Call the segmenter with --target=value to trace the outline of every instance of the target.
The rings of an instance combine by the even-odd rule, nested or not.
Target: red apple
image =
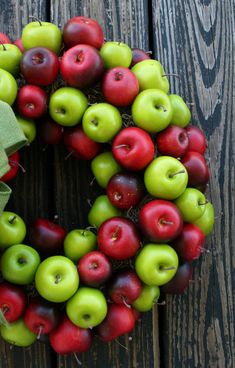
[[[182,230],[183,226],[183,219],[181,214],[175,204],[169,201],[157,199],[149,202],[142,207],[139,213],[139,224],[145,236],[150,240],[154,242],[158,242],[162,243],[167,242],[175,238],[179,235]]]
[[[118,217],[114,217],[107,220],[99,227],[97,239],[99,248],[101,252],[114,259],[122,260],[123,259],[127,259],[133,257],[137,252],[140,246],[141,239],[140,235],[134,223],[130,220],[126,218]]]
[[[19,163],[20,156],[19,158],[19,153],[17,150],[16,152],[9,156],[8,161],[10,168],[10,169],[5,175],[0,178],[0,181],[4,182],[8,182],[15,178],[17,175],[20,166]]]
[[[19,48],[22,53],[24,53],[25,50],[23,46],[22,40],[23,39],[19,38],[14,42],[14,46],[15,45]]]
[[[34,85],[25,85],[19,89],[16,102],[17,103],[17,107],[19,114],[27,118],[32,119],[36,119],[41,117],[46,113],[47,109],[47,95],[45,91],[39,87]]]
[[[120,304],[130,305],[138,298],[141,292],[142,288],[142,284],[140,280],[135,272],[131,270],[123,270],[125,271],[120,271],[115,274],[112,278],[108,286],[108,294],[113,302]]]
[[[137,127],[128,127],[121,130],[116,136],[113,142],[112,146],[112,150],[114,157],[118,163],[128,170],[138,171],[143,169],[153,160],[154,156],[154,145],[152,140],[149,134],[143,130]]]
[[[77,159],[90,160],[96,156],[100,150],[101,146],[101,144],[94,141],[89,138],[84,132],[81,126],[77,126],[73,128],[68,128],[65,130],[64,139],[64,143],[66,147]]]
[[[38,129],[40,140],[45,144],[57,144],[61,142],[63,138],[64,134],[64,127],[60,125],[55,122],[48,116],[46,117],[41,119],[38,123]]]
[[[115,67],[117,68],[112,68],[107,71],[104,76],[102,80],[102,92],[106,101],[111,104],[120,107],[125,107],[131,104],[137,95],[139,91],[139,83],[137,78],[133,72],[129,69],[124,67]]]
[[[24,52],[21,61],[21,71],[27,83],[30,84],[42,86],[47,86],[53,83],[57,76],[59,71],[59,61],[57,55],[52,51],[46,48],[42,47],[34,47]]]
[[[188,185],[193,187],[195,186],[199,186],[207,184],[209,180],[209,170],[206,162],[204,158],[200,153],[191,151],[188,151],[184,156],[181,161],[182,164],[186,167],[188,174]]]
[[[178,126],[172,125],[169,126],[169,127],[157,134],[156,140],[158,152],[163,155],[167,155],[172,156],[176,158],[181,157],[187,152],[189,144],[189,140],[186,131],[182,128]]]
[[[193,269],[192,264],[188,262],[183,262],[185,263],[180,264],[174,277],[167,283],[161,287],[161,291],[165,293],[172,294],[181,294],[185,291],[188,286],[191,279],[192,279],[192,275]]]
[[[1,32],[0,33],[0,44],[10,44],[12,43],[8,36],[5,34]]]
[[[78,88],[84,88],[92,85],[97,82],[103,73],[104,69],[104,63],[97,49],[91,46],[83,44],[79,44],[66,51],[63,56],[61,60],[61,73],[65,81],[71,86]]]
[[[189,145],[188,149],[189,151],[193,151],[201,153],[202,155],[205,153],[207,145],[205,136],[201,129],[197,127],[192,125],[188,125],[185,129],[187,133],[189,140]]]
[[[98,22],[93,19],[82,16],[77,16],[72,18],[65,24],[63,32],[63,38],[66,48],[70,48],[78,44],[85,44],[90,45],[98,49],[100,49],[104,41],[104,37],[102,29]]]
[[[23,314],[26,307],[27,301],[27,297],[25,293],[22,288],[19,287],[6,282],[4,282],[0,284],[0,309],[5,318],[7,322],[13,322],[20,318],[22,314]]]
[[[112,271],[112,267],[111,263],[107,257],[102,253],[98,251],[92,251],[83,256],[80,260],[78,266],[78,270],[81,282],[86,285],[94,287],[99,287],[107,281],[111,275]]]
[[[127,306],[119,304],[109,304],[108,308],[108,312],[106,317],[102,323],[96,328],[96,333],[103,341],[107,342],[111,341],[124,334],[131,332],[134,328],[135,324],[135,320],[136,320],[131,308],[128,308]]]
[[[139,48],[133,48],[132,51],[132,60],[130,68],[131,67],[132,67],[136,64],[144,60],[149,59],[150,59],[150,57],[149,53],[148,53],[143,50]]]

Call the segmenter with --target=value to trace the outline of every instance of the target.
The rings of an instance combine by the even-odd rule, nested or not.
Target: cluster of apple
[[[20,215],[5,211],[0,219],[1,272],[4,279],[0,285],[0,333],[3,339],[20,346],[26,346],[47,335],[54,350],[61,354],[85,351],[90,348],[94,332],[104,341],[110,341],[132,330],[141,313],[149,311],[160,296],[160,288],[166,293],[182,293],[188,285],[192,274],[192,262],[199,257],[204,248],[205,238],[212,230],[214,218],[213,205],[206,200],[204,193],[209,179],[209,171],[204,157],[206,142],[203,132],[198,128],[189,124],[191,115],[187,105],[181,97],[175,94],[169,94],[169,84],[166,73],[159,61],[151,59],[149,54],[139,49],[130,49],[127,44],[104,40],[102,29],[96,21],[85,17],[73,17],[65,26],[62,33],[56,25],[35,20],[24,27],[21,39],[12,44],[0,33],[0,98],[12,105],[17,114],[17,118],[29,142],[33,142],[37,129],[44,144],[56,144],[62,141],[71,153],[78,159],[91,160],[91,169],[97,182],[106,191],[96,199],[88,214],[90,228],[73,230],[67,233],[62,227],[46,219],[37,219],[26,234],[26,226]],[[0,180],[7,181],[15,177],[19,158],[17,153],[8,159],[12,169]],[[103,100],[92,104],[88,97],[89,89],[100,86]],[[127,127],[123,123],[123,113],[130,112],[130,121]],[[16,78],[21,72],[22,77],[17,85]],[[113,266],[125,262],[125,268]]]

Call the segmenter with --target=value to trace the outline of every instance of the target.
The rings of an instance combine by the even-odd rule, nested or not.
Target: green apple
[[[100,324],[104,319],[107,313],[107,303],[105,297],[101,291],[97,289],[86,287],[81,287],[66,304],[66,312],[69,319],[76,325],[82,328],[88,328],[94,327]]]
[[[5,70],[12,74],[13,76],[17,76],[19,74],[21,57],[22,57],[22,54],[20,50],[16,45],[12,44],[0,44],[0,68]]]
[[[112,176],[121,171],[123,169],[122,168],[117,162],[114,158],[112,152],[103,152],[95,157],[92,161],[91,164],[91,169],[95,177],[97,182],[102,188],[106,188],[107,185]]]
[[[202,231],[206,237],[212,231],[214,223],[214,210],[213,205],[209,202],[207,202],[204,207],[205,207],[205,210],[203,214],[197,219],[192,223],[196,225],[202,230]]]
[[[15,244],[21,244],[24,239],[26,235],[26,227],[25,223],[21,217],[15,213],[7,211],[4,211],[1,216],[0,219],[0,250],[3,250]]]
[[[16,98],[17,94],[17,89],[18,89],[16,81],[12,75],[8,72],[6,70],[0,69],[0,100],[1,100],[7,103],[11,106],[14,102]]]
[[[116,67],[120,66],[128,68],[130,66],[132,59],[132,52],[130,48],[127,44],[121,42],[109,41],[104,43],[100,50],[100,54],[104,62],[105,66],[107,69]]]
[[[34,140],[36,136],[36,126],[34,121],[33,120],[24,118],[20,116],[16,116],[18,122],[24,134],[28,141],[28,143],[32,143]]]
[[[185,102],[184,101],[181,96],[174,94],[170,94],[169,97],[173,110],[173,116],[172,114],[171,124],[173,124],[179,126],[183,128],[187,126],[189,123],[191,118],[191,114],[189,109]]]
[[[64,240],[64,252],[65,256],[72,260],[74,262],[76,262],[89,252],[95,249],[96,245],[96,236],[92,231],[84,229],[76,229],[71,231],[66,235],[66,236]]]
[[[143,285],[142,288],[140,296],[132,303],[132,307],[133,307],[140,312],[145,312],[150,311],[159,298],[160,294],[160,290],[158,286],[154,285],[151,286],[147,285]]]
[[[100,143],[104,143],[109,141],[113,139],[114,137],[122,127],[122,120],[121,115],[118,109],[110,104],[106,103],[98,103],[91,106],[85,111],[82,122],[85,134],[93,140]]]
[[[62,34],[60,30],[56,25],[49,22],[34,21],[27,24],[24,28],[22,34],[22,43],[25,50],[35,47],[44,47],[49,49],[53,51],[58,54],[61,48],[62,42]]]
[[[151,133],[155,133],[159,132],[163,130],[170,124],[172,117],[173,111],[168,95],[159,89],[147,89],[138,94],[134,101],[132,105],[132,115],[134,123],[139,127]]]
[[[159,89],[166,93],[168,93],[169,89],[169,83],[162,65],[159,61],[151,59],[147,59],[149,60],[144,60],[134,65],[131,70],[136,76],[139,82],[140,91],[142,91],[148,89]]]
[[[102,223],[108,219],[114,217],[120,216],[122,215],[121,211],[112,205],[107,196],[108,195],[101,195],[96,198],[96,199],[91,208],[88,214],[88,221],[91,226],[96,226],[94,227],[99,228]]]
[[[138,276],[146,285],[153,286],[155,285],[160,286],[165,284],[171,280],[177,272],[178,266],[178,258],[177,254],[174,249],[170,246],[166,244],[146,244],[142,249],[136,258],[135,263],[135,269]]]
[[[177,206],[181,213],[185,222],[193,223],[194,222],[198,219],[204,214],[206,207],[206,199],[203,193],[198,190],[194,188],[186,188],[186,189],[175,201],[176,206]]]
[[[35,274],[40,263],[40,257],[37,251],[33,248],[29,246],[22,244],[18,244],[10,247],[11,248],[6,249],[1,258],[1,269],[3,277],[8,281],[15,284],[23,285],[27,285],[33,282]]]
[[[15,346],[24,347],[30,346],[32,344],[37,340],[37,334],[35,334],[29,330],[25,323],[23,318],[21,318],[13,322],[6,325],[8,326],[2,325],[0,325],[0,334],[2,338],[2,339]]]
[[[187,186],[188,180],[188,174],[186,169],[180,161],[175,158],[168,156],[161,156],[154,159],[148,166],[145,171],[144,176],[144,180],[146,188],[149,193],[150,194],[155,197],[172,200],[180,196],[185,190]]]
[[[59,124],[63,126],[72,126],[76,125],[81,122],[84,113],[88,106],[88,102],[86,97],[84,93],[77,89],[70,87],[63,87],[58,89],[51,95],[49,103],[49,112],[52,118]]]
[[[35,276],[35,285],[37,290],[42,297],[47,300],[52,302],[59,303],[67,301],[77,290],[79,285],[79,276],[76,267],[72,261],[66,257],[62,256],[52,256],[45,259],[39,266]]]

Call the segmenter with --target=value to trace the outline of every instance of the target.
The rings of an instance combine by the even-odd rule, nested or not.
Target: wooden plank
[[[195,262],[194,281],[190,286],[188,292],[181,296],[167,297],[167,305],[165,311],[160,316],[161,323],[160,332],[164,338],[164,342],[161,347],[162,366],[167,368],[180,367],[231,367],[235,365],[234,326],[234,269],[235,261],[232,246],[232,236],[234,220],[234,135],[232,114],[234,110],[234,16],[232,2],[228,0],[220,1],[209,1],[153,0],[153,37],[155,54],[163,63],[167,72],[179,73],[181,80],[175,79],[171,81],[171,92],[179,93],[188,101],[196,103],[192,110],[192,120],[205,131],[208,141],[207,157],[209,164],[211,175],[210,185],[207,196],[214,204],[216,217],[214,231],[207,240],[206,247],[212,251],[209,255],[203,255],[199,261]]]
[[[70,17],[77,15],[83,15],[92,17],[98,21],[104,29],[105,35],[108,40],[121,40],[128,43],[129,45],[143,48],[149,50],[148,27],[148,16],[147,1],[124,0],[120,1],[98,1],[100,0],[67,1],[61,0],[55,3],[51,2],[51,20],[62,27]],[[84,368],[93,366],[99,368],[106,366],[131,368],[138,367],[159,367],[158,318],[156,308],[153,314],[149,313],[143,316],[142,322],[137,325],[130,341],[127,336],[119,338],[117,342],[106,344],[100,342],[96,339],[93,347],[90,352],[84,354],[79,357]],[[69,160],[64,161],[66,152],[62,149],[55,148],[55,206],[59,217],[62,223],[69,229],[80,226],[87,226],[87,220],[86,219],[89,208],[86,198],[94,200],[99,190],[95,185],[90,188],[89,184],[92,179],[92,175],[89,168],[89,164],[76,161],[72,156]],[[58,364],[60,368],[64,367],[68,368],[77,366],[74,358],[69,358],[59,357]]]
[[[40,216],[52,216],[49,195],[50,172],[52,171],[50,167],[50,150],[46,152],[42,152],[42,145],[38,142],[34,142],[30,148],[26,147],[20,151],[21,163],[26,170],[25,174],[19,173],[16,180],[10,184],[13,190],[13,194],[9,203],[7,209],[15,212],[22,216],[28,225],[33,220]],[[41,19],[45,20],[47,16],[47,10],[46,1],[8,0],[1,1],[0,24],[0,31],[6,33],[13,40],[19,37],[23,26],[29,22],[29,16],[33,15]],[[50,350],[48,346],[38,343],[28,348],[21,348],[13,347],[0,341],[0,368],[26,367],[31,368],[48,368],[52,366]]]

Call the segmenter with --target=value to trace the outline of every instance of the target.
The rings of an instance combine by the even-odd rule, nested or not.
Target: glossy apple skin
[[[161,243],[170,241],[178,236],[182,230],[183,226],[183,219],[180,212],[176,206],[176,205],[169,201],[163,200],[153,200],[144,205],[141,209],[139,213],[139,224],[143,233],[150,241],[157,242]]]
[[[133,67],[136,64],[142,61],[147,59],[151,59],[149,54],[143,50],[139,48],[132,48],[132,59],[131,66],[129,67]]]
[[[39,297],[35,297],[30,300],[25,312],[24,316],[24,320],[29,330],[38,335],[51,333],[49,332],[56,328],[59,322],[59,311],[56,306],[50,303]]]
[[[30,144],[35,140],[37,131],[36,130],[36,125],[34,121],[35,120],[24,118],[18,115],[19,116],[16,116],[18,122],[26,138],[27,138],[28,144]]]
[[[16,152],[9,156],[8,160],[9,166],[10,164],[10,169],[5,175],[0,178],[0,182],[1,181],[6,183],[12,180],[17,176],[19,169],[19,159],[20,161],[19,153],[17,150]]]
[[[64,128],[60,125],[55,122],[49,117],[45,117],[40,120],[38,126],[38,131],[40,140],[46,145],[49,144],[57,144],[61,142],[63,138],[64,134]]]
[[[174,94],[170,94],[169,97],[172,107],[173,111],[172,119],[171,120],[171,124],[177,125],[178,126],[182,128],[186,127],[189,123],[191,118],[191,114],[189,109],[185,102],[184,101],[181,96]]]
[[[12,284],[5,282],[4,282],[0,284],[0,308],[6,319],[10,323],[15,321],[19,318],[21,317],[25,310],[27,302],[27,297],[23,289]]]
[[[140,246],[140,242],[141,240],[140,235],[134,223],[130,220],[126,218],[118,217],[114,217],[104,222],[100,227],[98,231],[97,242],[98,240],[98,246],[101,252],[114,259],[121,260],[130,258],[134,256],[137,252]]]
[[[186,132],[183,128],[174,125],[170,125],[163,131],[157,134],[156,140],[158,152],[163,155],[168,155],[177,158],[184,156],[188,150],[189,142],[188,136]]]
[[[142,181],[139,176],[133,173],[125,172],[121,172],[114,175],[110,180],[107,186],[106,191],[108,197],[111,203],[116,207],[123,210],[126,210],[139,204],[144,195],[144,186]]]
[[[74,262],[76,262],[80,259],[86,254],[90,252],[95,249],[96,245],[96,235],[91,231],[87,229],[74,229],[69,232],[66,236],[64,240],[64,253],[66,257],[70,259]]]
[[[23,46],[22,39],[23,38],[17,38],[19,39],[15,40],[14,45],[16,45],[23,54],[25,50]]]
[[[64,142],[65,146],[77,159],[90,160],[94,158],[99,152],[102,146],[98,143],[89,138],[84,132],[82,127],[81,126],[77,126],[73,128],[68,128],[65,130],[64,137]]]
[[[182,294],[188,288],[190,280],[192,279],[192,275],[193,269],[192,264],[189,262],[185,262],[181,264],[180,264],[176,273],[174,277],[167,283],[161,287],[161,291],[168,294]]]
[[[178,237],[174,240],[172,244],[178,255],[181,260],[190,262],[197,259],[200,255],[205,244],[205,236],[202,231],[199,227],[193,224],[187,223],[185,223],[183,227],[182,231]]]
[[[0,334],[3,339],[14,346],[25,347],[32,345],[36,340],[37,339],[37,335],[31,332],[27,327],[23,319],[24,318],[19,318],[19,319],[13,322],[6,326],[4,325],[0,325]]]
[[[64,79],[70,86],[82,89],[92,85],[96,83],[100,78],[104,71],[104,64],[97,49],[91,46],[83,44],[81,44],[73,47],[65,52],[62,57],[61,61],[60,70],[62,75]]]
[[[200,153],[191,151],[188,151],[183,157],[181,161],[182,164],[186,167],[188,174],[188,185],[192,187],[195,187],[207,184],[209,180],[209,170],[206,162],[204,158]]]
[[[57,76],[59,71],[59,61],[57,55],[52,51],[46,48],[40,47],[36,47],[28,50],[24,52],[21,61],[21,72],[25,79],[28,84],[43,86],[47,86],[53,83]]]
[[[60,251],[63,246],[63,242],[66,235],[66,231],[60,226],[46,219],[38,218],[31,226],[29,230],[29,241],[32,246],[43,253],[48,255],[53,254]]]
[[[104,41],[104,37],[102,29],[98,22],[93,19],[81,16],[77,16],[70,19],[65,25],[63,31],[63,38],[66,48],[70,48],[78,44],[86,44],[94,47],[100,49]]]
[[[145,171],[144,176],[144,180],[147,191],[153,196],[159,198],[171,200],[176,198],[180,196],[185,190],[187,186],[188,180],[188,175],[186,169],[181,162],[174,158],[170,156],[161,156],[154,159],[148,166]],[[181,174],[174,175],[179,172]]]
[[[19,89],[16,102],[19,114],[26,118],[32,119],[36,119],[41,117],[46,113],[47,109],[47,95],[45,91],[41,88],[37,86],[33,85],[25,85]]]
[[[205,210],[206,200],[206,199],[203,193],[198,190],[194,188],[189,188],[189,187],[185,189],[185,190],[175,201],[176,206],[177,206],[181,213],[185,222],[189,222],[190,223],[195,222],[198,218],[202,216]]]
[[[9,37],[5,34],[1,32],[0,33],[0,43],[5,44],[10,44],[12,43]]]
[[[173,111],[168,95],[159,89],[147,89],[138,94],[134,101],[132,105],[132,115],[134,123],[140,128],[145,130],[150,133],[157,133],[165,129],[170,123],[172,117]]]
[[[20,216],[15,213],[8,211],[4,211],[1,216],[0,219],[0,249],[1,251],[13,245],[21,243],[24,239],[26,235],[26,226],[24,221]]]
[[[102,188],[106,188],[111,177],[122,170],[122,168],[117,162],[114,158],[112,152],[106,151],[108,152],[103,152],[98,155],[92,160],[91,165],[91,169],[95,177],[97,182]]]
[[[203,155],[205,153],[207,146],[206,139],[204,134],[201,129],[195,126],[189,125],[185,128],[185,129],[187,133],[189,141],[189,145],[188,150],[191,151],[198,152]]]
[[[0,69],[0,99],[5,102],[9,104],[10,106],[13,105],[17,95],[17,89],[18,89],[16,81],[14,77],[8,72],[6,70]]]
[[[213,205],[209,202],[207,202],[205,206],[205,210],[201,217],[200,217],[193,222],[193,224],[197,225],[202,231],[203,232],[205,236],[209,235],[213,228],[214,222],[214,210]]]
[[[134,329],[136,319],[135,318],[134,314],[131,309],[124,305],[118,304],[112,303],[114,304],[109,304],[108,308],[108,312],[106,317],[104,321],[96,328],[96,332],[102,341],[107,342],[111,341],[124,334],[129,333]]]
[[[107,69],[109,69],[117,67],[124,67],[129,68],[132,58],[132,54],[131,50],[127,44],[121,42],[109,41],[103,44],[100,50],[100,54],[104,62],[106,70]]]
[[[130,270],[123,270],[125,271],[120,271],[115,274],[110,281],[108,288],[108,294],[113,302],[119,304],[130,304],[134,302],[140,295],[142,288],[142,284],[140,280],[134,271]]]
[[[83,256],[80,260],[78,264],[78,270],[81,282],[86,285],[97,288],[106,282],[110,278],[112,271],[112,267],[111,263],[108,258],[102,253],[98,251],[92,251]]]
[[[160,296],[160,288],[157,286],[151,286],[143,284],[142,285],[142,289],[140,294],[138,298],[132,303],[132,307],[136,310],[140,312],[146,312],[152,309],[155,303],[156,303]]]
[[[51,332],[49,336],[50,344],[54,350],[58,354],[64,354],[84,352],[90,349],[91,345],[92,345],[93,335],[92,331],[89,329],[83,329],[75,325],[69,320],[67,316],[64,317],[56,329]]]
[[[21,52],[17,46],[13,44],[0,44],[0,68],[5,70],[12,74],[13,76],[17,77],[19,73],[20,68],[20,64],[22,56]]]
[[[137,171],[143,169],[153,160],[154,156],[154,145],[152,140],[149,134],[145,131],[137,127],[128,127],[121,130],[116,136],[113,142],[112,146],[112,150],[114,157],[120,165],[129,170]]]
[[[88,221],[91,226],[96,226],[94,227],[99,228],[102,223],[111,218],[117,216],[121,216],[121,211],[114,206],[112,204],[106,195],[99,195],[101,196],[97,197],[90,210],[88,214]]]
[[[116,67],[108,70],[103,77],[101,86],[103,95],[106,101],[111,104],[120,107],[124,107],[129,106],[137,95],[139,91],[139,84],[136,76],[132,73],[130,69],[122,67]]]

